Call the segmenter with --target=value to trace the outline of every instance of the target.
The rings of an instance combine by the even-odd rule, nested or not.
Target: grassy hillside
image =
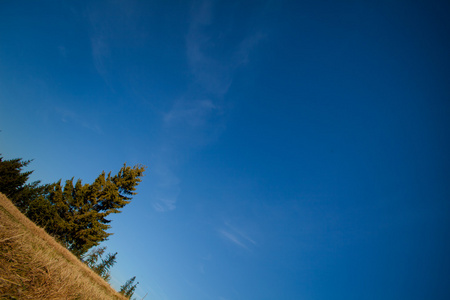
[[[4,195],[0,193],[0,299],[122,299],[127,299],[119,294],[106,282],[83,263],[69,251],[58,243],[42,229],[38,227],[21,213]]]

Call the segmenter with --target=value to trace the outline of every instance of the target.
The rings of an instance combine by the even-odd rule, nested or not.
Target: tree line
[[[136,188],[141,181],[146,167],[141,165],[131,167],[124,164],[117,174],[105,173],[104,171],[96,178],[92,184],[83,183],[81,179],[71,179],[50,184],[43,184],[39,181],[28,183],[29,178],[33,171],[23,171],[32,161],[19,158],[15,159],[5,160],[0,155],[0,191],[4,194],[31,220],[43,228],[102,277],[109,281],[109,270],[115,262],[117,253],[103,256],[106,248],[97,246],[111,235],[107,230],[111,228],[109,214],[120,213],[123,208],[132,201],[132,196],[136,195]],[[137,284],[133,284],[135,276],[122,286],[120,292],[131,299]]]

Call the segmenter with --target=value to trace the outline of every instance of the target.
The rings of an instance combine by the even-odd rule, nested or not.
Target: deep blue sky
[[[444,1],[0,1],[0,151],[4,157],[32,159],[33,178],[47,183],[76,177],[90,183],[103,170],[117,172],[124,162],[149,166],[132,203],[113,219],[111,232],[115,233],[106,244],[110,252],[119,252],[111,283],[118,287],[135,274],[140,282],[137,296],[158,300],[320,299],[449,299],[450,295],[450,33],[449,4]]]

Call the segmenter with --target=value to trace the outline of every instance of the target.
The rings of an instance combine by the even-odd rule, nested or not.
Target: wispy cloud
[[[265,35],[259,33],[251,34],[235,45],[229,44],[221,47],[226,47],[231,49],[230,54],[219,59],[212,56],[212,52],[224,50],[220,48],[221,43],[216,43],[223,35],[224,30],[216,29],[215,36],[211,34],[209,28],[217,24],[214,24],[214,6],[212,1],[205,0],[203,1],[193,2],[190,25],[186,39],[186,51],[188,62],[196,83],[203,87],[207,92],[217,97],[223,97],[228,91],[232,83],[233,78],[233,74],[238,67],[244,64],[248,63],[250,53]]]
[[[236,42],[223,46],[227,48],[225,52],[216,46],[216,42],[224,32],[215,20],[215,6],[213,1],[194,1],[191,10],[188,29],[185,38],[186,44],[186,57],[191,75],[187,90],[179,98],[174,100],[173,104],[167,112],[162,115],[163,138],[160,143],[161,147],[158,155],[158,164],[164,167],[167,172],[157,172],[164,182],[169,172],[173,178],[178,178],[176,182],[167,187],[158,187],[154,201],[154,209],[160,212],[170,211],[176,208],[180,190],[180,179],[176,175],[176,170],[182,163],[181,157],[187,158],[189,153],[215,141],[226,128],[226,110],[225,97],[232,83],[234,74],[237,68],[248,63],[251,52],[263,37],[263,34],[251,34]],[[245,248],[248,244],[252,244],[251,240],[237,230],[228,227],[220,231],[221,235],[235,244]],[[227,54],[219,56],[214,54],[223,52]]]
[[[157,197],[154,202],[153,205],[154,209],[159,212],[164,212],[173,210],[177,207],[176,206],[177,197],[169,198],[165,198]]]
[[[213,112],[215,110],[220,109],[210,100],[199,100],[197,101],[176,101],[174,105],[170,111],[164,115],[164,119],[165,125],[170,126],[179,125],[186,126],[186,125],[191,127],[196,128],[207,125],[208,118]]]
[[[168,163],[169,159],[165,157],[160,157],[160,159],[154,163],[156,164],[152,167],[156,182],[154,193],[155,195],[152,202],[153,207],[156,211],[161,212],[165,212],[173,210],[176,208],[176,204],[179,193],[179,186],[180,180],[174,173]],[[164,152],[160,152],[160,155],[164,155]]]
[[[87,11],[87,16],[89,20],[90,36],[92,59],[95,68],[100,76],[102,77],[106,84],[112,88],[110,81],[108,77],[108,73],[109,65],[111,60],[110,55],[110,40],[113,34],[112,35],[111,29],[107,25],[108,20],[101,13],[101,8],[94,6],[90,6]]]
[[[108,75],[107,68],[107,62],[110,52],[109,47],[104,37],[100,36],[95,36],[91,38],[92,57],[94,65],[97,71],[102,78],[106,81],[108,81],[107,76]]]
[[[153,168],[153,173],[155,177],[155,188],[153,200],[153,206],[156,211],[161,212],[166,212],[176,209],[178,198],[180,194],[180,179],[177,175],[176,171],[188,157],[191,152],[197,150],[205,145],[210,143],[219,136],[223,129],[223,122],[219,117],[221,110],[213,101],[208,99],[204,100],[189,101],[185,99],[180,99],[175,101],[171,109],[163,115],[162,137],[159,148],[154,156]]]
[[[225,221],[224,228],[218,230],[220,236],[230,242],[239,247],[249,250],[251,246],[257,246],[256,242],[241,230],[231,225]]]
[[[67,58],[67,50],[65,46],[61,45],[58,46],[58,51],[61,57],[66,58]]]
[[[116,47],[121,47],[125,44],[129,47],[133,46],[145,37],[138,28],[138,21],[141,17],[137,1],[129,0],[131,1],[111,1],[107,3],[90,3],[87,8],[85,13],[88,19],[88,26],[90,38],[93,64],[99,74],[110,88],[114,90],[113,84],[115,83],[113,79],[116,74],[111,75],[110,71],[116,68],[114,64],[116,60],[113,54]]]
[[[57,108],[55,110],[56,112],[59,116],[61,121],[65,123],[71,123],[89,130],[94,132],[98,134],[102,134],[103,132],[100,126],[94,122],[89,120],[85,117],[71,110],[61,108]]]
[[[220,230],[219,232],[222,236],[236,245],[240,247],[244,248],[248,250],[248,247],[234,234],[228,231],[224,230]]]
[[[257,32],[247,37],[243,40],[240,43],[234,56],[235,65],[238,66],[247,64],[249,61],[249,56],[252,50],[263,40],[267,37],[267,35],[261,32]]]

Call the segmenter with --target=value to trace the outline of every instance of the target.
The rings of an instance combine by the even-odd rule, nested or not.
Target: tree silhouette
[[[0,155],[0,192],[4,194],[8,198],[25,214],[27,210],[30,202],[31,202],[39,197],[44,195],[49,185],[40,185],[40,181],[35,181],[31,183],[26,183],[33,171],[23,171],[33,160],[24,160],[20,158],[5,160]]]
[[[136,276],[135,276],[131,278],[125,283],[125,284],[121,286],[119,293],[123,294],[125,297],[130,298],[132,297],[139,282],[138,282],[135,284],[133,284],[136,278]]]

